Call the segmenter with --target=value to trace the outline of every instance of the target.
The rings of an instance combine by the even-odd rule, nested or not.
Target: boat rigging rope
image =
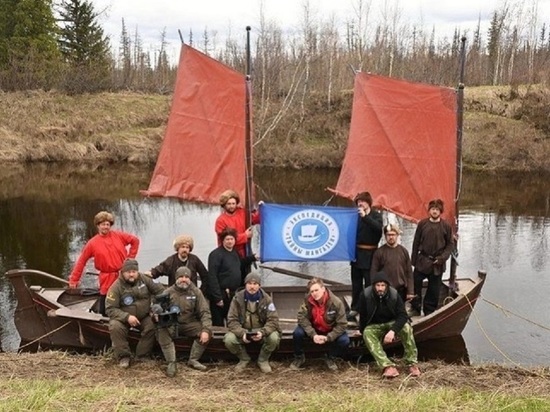
[[[19,347],[18,350],[19,351],[39,341],[44,338],[49,336],[65,327],[73,321],[69,321],[67,322],[61,326],[47,333],[28,343],[24,345]]]
[[[513,360],[502,350],[494,343],[487,333],[483,327],[475,309],[472,303],[466,294],[462,295],[465,297],[471,309],[471,313],[475,316],[476,322],[478,326],[489,343],[507,360],[518,368],[531,374],[541,377],[547,377],[537,372],[532,370],[531,370],[523,366],[519,363]],[[482,297],[481,299],[493,305],[498,306]]]
[[[550,331],[550,327],[541,324],[526,318],[505,308],[499,304],[493,302],[489,300],[482,297],[482,300],[490,304],[506,313],[510,314],[519,318],[532,324],[548,331]]]

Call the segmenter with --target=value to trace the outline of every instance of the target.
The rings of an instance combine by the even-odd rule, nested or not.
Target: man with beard
[[[118,277],[123,263],[127,258],[134,259],[137,255],[140,242],[136,236],[120,231],[115,231],[111,229],[115,222],[114,217],[111,213],[104,211],[100,211],[94,218],[94,223],[99,233],[93,237],[87,242],[78,259],[69,277],[69,288],[76,288],[78,285],[86,264],[90,258],[94,258],[94,266],[99,272],[98,280],[99,278],[100,296],[98,302],[98,312],[105,316],[105,296],[108,290]]]
[[[212,318],[212,322],[214,326],[224,326],[224,321],[227,317],[230,303],[235,291],[242,286],[241,268],[243,264],[249,265],[256,260],[256,256],[254,255],[241,258],[235,248],[237,233],[234,228],[226,228],[221,231],[220,237],[222,241],[222,245],[215,249],[209,254],[208,263],[208,296],[210,303]]]
[[[372,208],[373,198],[369,192],[362,192],[357,194],[354,200],[358,211],[359,217],[356,236],[356,260],[351,262],[351,275],[352,293],[351,310],[349,315],[353,319],[357,314],[359,298],[364,288],[370,286],[370,275],[372,258],[377,248],[382,235],[382,231],[383,221],[380,212]]]
[[[171,325],[167,327],[158,327],[157,332],[157,339],[168,364],[166,374],[170,377],[174,377],[177,372],[175,346],[173,340],[173,336],[185,336],[194,339],[189,355],[188,366],[201,371],[206,370],[206,366],[200,363],[200,359],[203,354],[212,335],[212,322],[208,303],[200,290],[191,282],[191,270],[183,265],[175,272],[175,284],[168,288],[163,294],[168,296],[170,311],[177,313],[177,325]],[[158,314],[164,310],[156,304],[152,306],[153,320],[158,322]]]
[[[252,272],[245,278],[245,288],[237,292],[231,303],[227,319],[229,332],[224,337],[224,344],[230,352],[238,357],[239,361],[235,368],[236,372],[242,372],[251,360],[245,346],[253,342],[257,342],[262,344],[257,362],[258,366],[263,373],[268,373],[272,371],[269,361],[271,354],[279,346],[280,337],[279,317],[271,297],[261,289],[261,279],[258,273]]]
[[[398,241],[400,233],[399,227],[395,224],[387,224],[383,230],[386,243],[376,250],[373,257],[371,269],[371,277],[383,270],[388,277],[390,285],[396,289],[404,302],[414,298],[414,285],[411,261],[408,251]]]
[[[404,348],[404,360],[409,369],[409,374],[414,377],[420,376],[420,371],[417,365],[417,357],[418,353],[413,334],[413,330],[408,318],[403,301],[395,288],[391,287],[384,272],[379,272],[373,276],[372,285],[365,289],[361,295],[359,305],[360,328],[366,346],[378,365],[383,371],[383,376],[387,378],[393,378],[399,375],[396,364],[389,359],[383,348],[383,344],[389,344],[395,341],[396,335],[400,338]]]
[[[411,260],[414,267],[414,289],[415,297],[411,302],[413,309],[419,313],[422,308],[425,316],[429,315],[439,307],[440,288],[442,281],[442,276],[446,269],[446,261],[450,256],[454,247],[454,242],[452,226],[440,217],[444,210],[443,200],[435,199],[429,202],[428,209],[429,217],[422,220],[418,223],[414,236]],[[428,280],[427,289],[422,303],[422,291],[424,278]]]
[[[346,331],[347,321],[343,301],[324,286],[324,282],[318,278],[312,278],[307,285],[308,293],[298,312],[297,318],[298,324],[293,333],[294,359],[289,368],[298,371],[305,362],[304,345],[304,340],[309,337],[314,344],[327,346],[325,361],[327,368],[333,372],[339,369],[334,359],[340,354],[344,353],[349,346],[350,340]]]
[[[109,318],[109,330],[115,357],[119,362],[119,366],[127,369],[130,365],[131,352],[128,340],[128,335],[131,328],[140,330],[141,336],[136,348],[136,358],[143,358],[149,355],[154,345],[155,339],[155,326],[149,314],[151,297],[162,293],[165,287],[161,284],[153,282],[151,278],[138,272],[138,261],[131,259],[124,261],[119,277],[109,289],[106,298],[106,311]]]
[[[218,239],[218,246],[221,246],[223,240],[221,237],[223,230],[227,228],[232,228],[236,231],[235,244],[235,248],[241,258],[247,257],[247,244],[252,237],[252,228],[246,226],[246,210],[240,204],[240,197],[234,190],[226,190],[221,195],[219,200],[222,211],[216,220],[215,225],[215,229]],[[251,225],[260,224],[260,217],[258,211],[253,211],[251,217]],[[242,280],[250,271],[251,267],[250,263],[242,266]]]
[[[183,267],[187,267],[190,271],[190,279],[197,286],[199,276],[201,283],[200,289],[205,294],[207,290],[207,284],[208,272],[205,266],[198,256],[191,253],[194,246],[194,242],[192,237],[188,235],[180,235],[174,239],[173,244],[176,253],[170,256],[149,272],[154,280],[165,275],[168,279],[168,285],[171,286],[175,284],[175,275],[178,268]]]

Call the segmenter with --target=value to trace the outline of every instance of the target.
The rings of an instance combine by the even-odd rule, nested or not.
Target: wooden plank
[[[321,280],[328,285],[345,285],[344,283],[324,278],[317,276],[309,275],[283,268],[274,267],[266,265],[258,265],[262,268],[270,270],[274,272],[283,274],[303,279],[310,280],[315,277]]]

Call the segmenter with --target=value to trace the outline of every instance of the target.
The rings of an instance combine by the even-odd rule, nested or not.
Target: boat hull
[[[15,324],[21,338],[20,350],[33,351],[41,349],[51,349],[72,350],[80,352],[98,352],[111,347],[108,324],[108,318],[89,311],[98,295],[82,293],[78,290],[37,286],[45,279],[59,279],[54,276],[36,270],[11,270],[6,275],[12,284],[18,301],[15,313]],[[467,323],[485,280],[485,273],[480,273],[476,279],[458,279],[459,291],[453,294],[449,302],[444,302],[449,293],[448,285],[443,286],[442,306],[431,315],[422,317],[413,317],[412,324],[416,341],[418,342],[460,335]],[[277,356],[286,357],[293,355],[292,333],[296,325],[296,314],[304,296],[304,288],[293,286],[266,287],[265,290],[271,295],[277,307],[281,319],[282,337]],[[222,341],[227,329],[215,326],[212,339],[204,356],[214,359],[231,358]],[[366,351],[364,344],[355,324],[350,323],[348,330],[351,340],[346,356],[353,357],[364,355]],[[180,337],[175,339],[176,349],[179,355],[187,355],[192,343],[192,339]],[[332,285],[331,290],[341,297],[347,305],[351,294],[350,285]],[[320,356],[325,353],[326,347],[309,342],[304,349],[309,356]],[[139,332],[131,331],[129,337],[131,346],[135,346],[139,339]],[[260,344],[251,343],[248,350],[252,354],[259,352]]]

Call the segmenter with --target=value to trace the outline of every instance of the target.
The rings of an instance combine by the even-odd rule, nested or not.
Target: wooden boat
[[[375,195],[375,203],[380,207],[413,221],[426,216],[426,201],[436,197],[442,198],[447,205],[446,216],[453,221],[458,212],[457,193],[459,172],[454,166],[460,155],[454,134],[461,118],[456,91],[452,89],[410,83],[359,72],[356,76],[350,138],[340,178],[334,192],[350,198],[366,188]],[[165,138],[149,188],[144,194],[151,196],[169,196],[194,201],[216,203],[220,193],[230,187],[244,194],[249,207],[253,198],[250,113],[250,79],[183,44],[173,103]],[[65,280],[43,272],[31,270],[11,270],[6,275],[13,285],[18,302],[15,314],[15,323],[21,337],[21,347],[25,349],[50,348],[82,350],[100,350],[110,346],[107,318],[91,311],[97,296],[82,290],[69,290],[64,287]],[[452,277],[444,283],[441,293],[441,307],[429,316],[412,318],[415,340],[420,341],[460,335],[466,324],[485,280],[485,272],[475,276],[456,279]],[[279,312],[283,334],[279,355],[292,354],[292,332],[296,325],[296,313],[304,297],[304,287],[274,286],[265,289],[272,295]],[[225,328],[215,328],[214,337],[206,352],[213,357],[223,357],[228,355],[222,341]],[[348,332],[352,338],[348,355],[362,355],[365,351],[355,323],[350,323]],[[351,298],[351,286],[328,280],[330,287],[348,306]],[[176,346],[179,353],[188,351],[191,341],[178,338]],[[289,275],[308,278],[312,276],[279,268],[272,269]],[[326,350],[322,346],[311,344],[305,349],[311,354]],[[46,282],[60,282],[59,287],[44,287]],[[130,333],[132,343],[137,342],[138,334]]]
[[[15,312],[15,324],[21,337],[21,350],[34,351],[41,349],[58,349],[91,352],[104,350],[110,346],[108,318],[91,311],[99,293],[76,289],[67,289],[65,280],[44,272],[23,269],[7,271],[6,276],[13,285],[18,303]],[[420,342],[435,339],[459,335],[466,325],[473,306],[478,298],[485,279],[485,273],[480,273],[476,279],[457,279],[460,292],[453,292],[447,282],[442,289],[440,309],[425,317],[413,316],[412,323],[416,340]],[[277,352],[278,356],[287,357],[293,353],[292,332],[296,325],[296,313],[304,297],[304,288],[295,286],[280,286],[264,288],[273,298],[281,318],[281,326],[283,331],[281,343]],[[215,359],[231,357],[223,344],[224,328],[215,327],[213,338],[207,349],[207,355]],[[350,323],[348,333],[351,338],[351,343],[347,356],[354,357],[365,354],[364,344],[354,323]],[[336,284],[329,287],[348,304],[351,298],[351,289],[349,285]],[[176,349],[180,355],[188,353],[192,342],[189,338],[176,338]],[[310,343],[305,349],[309,356],[321,355],[326,348]],[[139,332],[131,331],[130,338],[132,345],[138,344]],[[53,281],[59,283],[59,287],[44,287],[39,285]],[[259,345],[253,346],[251,352],[259,351]]]

